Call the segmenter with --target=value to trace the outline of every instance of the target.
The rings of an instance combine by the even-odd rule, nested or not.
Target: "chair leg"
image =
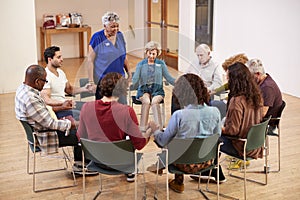
[[[100,172],[99,174],[99,189],[96,194],[93,198],[93,200],[96,200],[98,197],[102,192],[102,176]]]
[[[40,192],[52,190],[68,188],[72,187],[77,186],[77,184],[74,172],[72,169],[73,180],[73,184],[71,185],[67,185],[55,187],[46,188],[42,189],[37,189],[36,186],[36,175],[40,173],[52,172],[64,170],[67,170],[67,168],[62,168],[49,170],[39,171],[36,172],[36,147],[34,144],[34,150],[33,167],[33,173],[32,171],[33,179],[33,191],[36,192]],[[66,159],[66,155],[64,155],[64,159]]]

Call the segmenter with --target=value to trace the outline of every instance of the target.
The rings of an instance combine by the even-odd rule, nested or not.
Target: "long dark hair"
[[[230,92],[229,93],[229,104],[232,97],[241,96],[245,96],[246,100],[246,102],[252,106],[256,109],[257,109],[262,106],[262,97],[261,92],[258,86],[248,68],[243,64],[239,62],[236,63],[228,67],[228,84]]]
[[[190,104],[201,105],[205,104],[204,103],[208,104],[209,100],[209,96],[208,91],[204,83],[200,77],[194,74],[189,73],[181,76],[176,81],[173,90],[172,95],[174,106],[177,108],[181,108],[181,109]]]

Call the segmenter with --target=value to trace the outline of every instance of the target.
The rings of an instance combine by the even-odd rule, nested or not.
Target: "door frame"
[[[151,1],[153,0],[147,0],[147,17],[146,21],[147,31],[147,41],[151,41],[151,25],[153,24],[155,25],[159,25],[161,30],[160,32],[161,36],[161,41],[162,51],[161,58],[165,61],[167,65],[177,70],[178,70],[178,54],[169,53],[167,49],[167,39],[168,33],[167,35],[168,28],[167,30],[168,27],[177,28],[179,29],[179,25],[168,24],[167,18],[168,14],[168,0],[160,0],[161,2],[161,16],[160,23],[158,22],[152,22],[151,19]],[[179,18],[179,12],[178,14],[178,20]],[[179,31],[178,29],[178,33],[179,35]],[[179,0],[178,0],[178,4],[179,2]]]

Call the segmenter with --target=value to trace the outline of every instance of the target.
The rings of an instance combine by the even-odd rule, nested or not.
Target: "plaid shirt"
[[[38,131],[50,129],[64,131],[70,128],[71,124],[69,120],[56,120],[52,118],[48,110],[44,101],[41,97],[39,91],[23,83],[16,91],[15,103],[15,107],[16,117],[18,120],[27,121],[30,125],[34,127],[35,133]],[[58,137],[56,131],[45,132],[36,134],[37,139],[40,147],[44,153],[52,153],[57,152],[58,144]]]

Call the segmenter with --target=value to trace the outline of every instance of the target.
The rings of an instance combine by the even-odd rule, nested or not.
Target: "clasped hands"
[[[71,108],[76,108],[76,102],[72,100],[68,99],[63,102],[61,107],[65,109],[63,110],[73,109]]]
[[[86,90],[86,92],[93,93],[97,92],[96,91],[96,87],[98,86],[93,83],[87,83],[84,87]]]
[[[159,125],[157,124],[153,121],[149,121],[148,124],[147,128],[145,132],[143,132],[143,136],[146,138],[149,138],[152,134],[153,136],[153,133],[157,130],[159,130]]]

